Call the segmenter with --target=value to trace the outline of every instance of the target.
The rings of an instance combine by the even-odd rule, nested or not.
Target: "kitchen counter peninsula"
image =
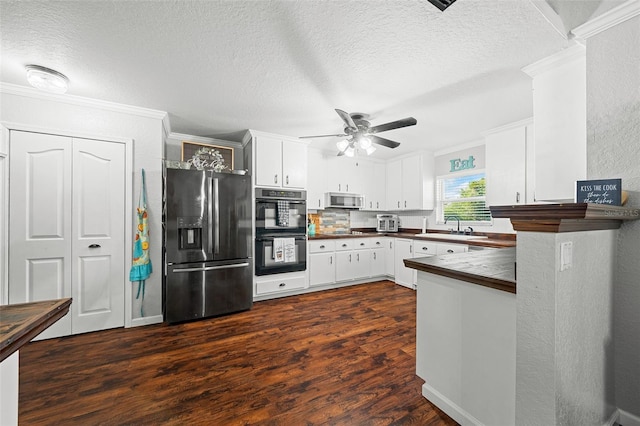
[[[516,294],[516,248],[505,248],[503,249],[493,249],[471,250],[469,252],[411,259],[405,259],[404,263],[406,267],[479,285]]]
[[[490,249],[472,249],[467,252],[410,259],[404,259],[405,267],[417,269],[416,356],[416,374],[424,380],[422,395],[445,412],[460,424],[515,424],[516,306],[516,248]]]

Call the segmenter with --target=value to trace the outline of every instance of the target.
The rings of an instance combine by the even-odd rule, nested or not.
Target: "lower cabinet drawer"
[[[276,279],[261,281],[256,282],[256,294],[262,294],[278,292],[305,288],[306,284],[306,279],[304,275],[300,276],[283,279]]]

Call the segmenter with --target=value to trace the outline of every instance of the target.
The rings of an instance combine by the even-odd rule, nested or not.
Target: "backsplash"
[[[351,210],[328,209],[330,210],[318,210],[317,213],[308,214],[309,220],[316,225],[316,233],[321,234],[351,233],[351,229],[370,228],[376,229],[376,216],[379,212]],[[406,228],[421,229],[423,217],[429,217],[429,212],[417,211],[415,212],[402,212],[399,216],[401,228]]]
[[[314,214],[308,214],[309,220],[316,225],[316,234],[345,234],[351,232],[350,217],[349,211],[343,210],[321,210]]]

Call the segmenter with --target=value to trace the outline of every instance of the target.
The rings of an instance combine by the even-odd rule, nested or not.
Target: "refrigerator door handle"
[[[236,268],[249,267],[249,262],[243,262],[245,263],[227,265],[215,266],[206,267],[198,268],[187,268],[175,269],[171,272],[177,273],[196,272],[202,272],[215,270],[232,269]]]
[[[213,203],[212,196],[213,179],[209,177],[209,187],[207,201],[207,224],[208,222],[207,231],[207,252],[212,254],[213,250]]]
[[[219,191],[219,178],[213,178],[214,205],[215,226],[214,247],[214,254],[219,254],[220,244],[220,221]]]

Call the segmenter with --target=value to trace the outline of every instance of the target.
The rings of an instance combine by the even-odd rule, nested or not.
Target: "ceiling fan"
[[[373,144],[376,144],[390,148],[394,148],[399,147],[400,143],[375,135],[385,131],[416,125],[418,121],[414,118],[410,117],[375,126],[371,126],[367,119],[368,115],[361,113],[348,113],[339,109],[334,109],[338,114],[344,123],[344,133],[340,134],[335,134],[312,136],[304,136],[300,138],[341,137],[347,137],[336,144],[339,150],[338,156],[346,155],[352,157],[355,153],[356,148],[361,148],[369,155],[375,151]]]

